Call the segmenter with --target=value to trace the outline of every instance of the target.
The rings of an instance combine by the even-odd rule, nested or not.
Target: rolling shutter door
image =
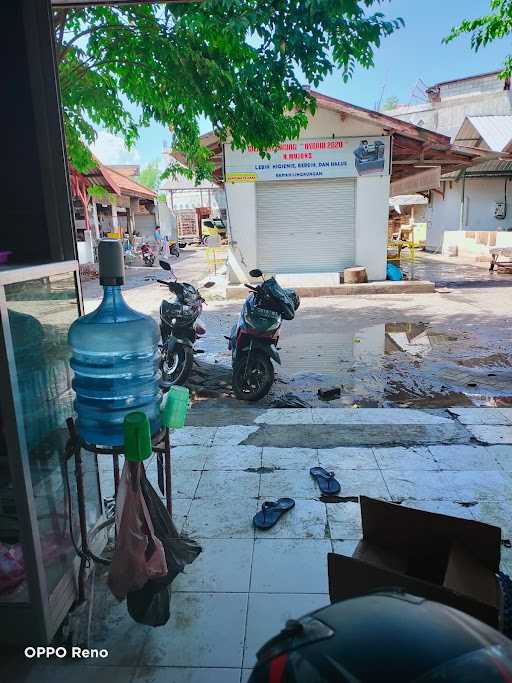
[[[339,272],[354,264],[355,220],[355,179],[330,179],[324,180],[265,182],[256,183],[257,249],[257,266],[265,272],[280,273],[315,272]]]

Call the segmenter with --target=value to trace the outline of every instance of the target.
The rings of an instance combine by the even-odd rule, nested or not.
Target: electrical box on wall
[[[494,213],[494,217],[498,219],[504,219],[506,216],[506,206],[505,202],[496,202],[495,205]]]

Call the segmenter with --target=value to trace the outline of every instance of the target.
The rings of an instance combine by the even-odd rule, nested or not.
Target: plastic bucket
[[[186,415],[189,404],[189,392],[188,388],[181,386],[172,386],[165,397],[162,409],[162,426],[175,429],[183,427],[185,423]]]

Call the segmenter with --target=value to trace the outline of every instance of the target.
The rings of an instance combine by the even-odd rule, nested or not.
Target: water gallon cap
[[[101,239],[98,245],[98,253],[100,284],[104,286],[120,285],[124,284],[125,276],[124,260],[123,255],[123,250],[121,241],[116,239]]]
[[[131,412],[124,417],[124,447],[126,459],[130,461],[141,461],[150,457],[152,453],[151,435],[149,421],[144,412]]]
[[[180,428],[184,426],[189,402],[189,392],[188,388],[181,386],[171,386],[165,398],[161,413],[162,425],[169,428]]]

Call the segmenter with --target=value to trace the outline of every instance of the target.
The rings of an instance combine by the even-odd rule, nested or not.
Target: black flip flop
[[[341,488],[340,484],[334,477],[334,472],[329,472],[321,467],[312,467],[310,470],[310,474],[317,482],[321,492],[327,494],[336,494],[340,492]]]
[[[290,498],[281,498],[276,502],[267,501],[262,504],[261,512],[260,510],[253,518],[253,523],[254,527],[264,530],[269,529],[275,525],[281,516],[295,506],[295,501]]]

